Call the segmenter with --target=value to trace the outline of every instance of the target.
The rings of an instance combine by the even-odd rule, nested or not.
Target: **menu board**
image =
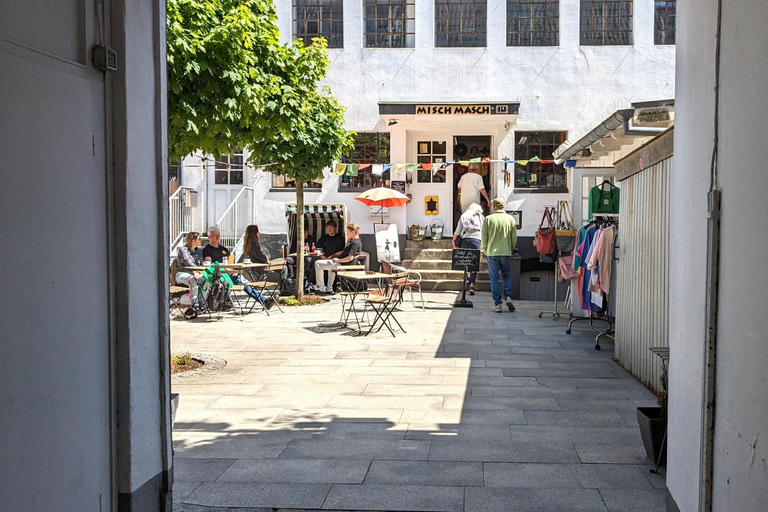
[[[477,249],[453,249],[452,256],[452,270],[465,270],[465,266],[468,271],[479,271],[480,257],[481,250]]]

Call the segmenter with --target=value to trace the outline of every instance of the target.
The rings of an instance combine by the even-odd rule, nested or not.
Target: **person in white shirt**
[[[459,190],[462,213],[466,212],[470,206],[474,203],[480,204],[481,200],[481,194],[485,199],[487,204],[490,204],[490,200],[485,188],[482,176],[479,173],[479,165],[472,162],[469,166],[469,171],[461,177],[457,186]]]

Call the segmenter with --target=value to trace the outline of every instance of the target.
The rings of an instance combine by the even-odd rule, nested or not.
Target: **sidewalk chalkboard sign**
[[[479,271],[480,257],[480,250],[476,249],[453,249],[452,256],[452,270]]]

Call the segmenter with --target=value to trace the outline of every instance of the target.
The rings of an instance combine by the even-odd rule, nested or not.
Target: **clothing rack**
[[[608,314],[608,304],[607,302],[602,312],[589,311],[589,316],[585,317],[572,318],[565,333],[570,335],[572,332],[572,325],[579,321],[589,321],[589,327],[598,332],[595,338],[594,350],[601,350],[601,346],[599,342],[601,337],[608,337],[615,341],[615,327]],[[604,214],[599,213],[593,214],[591,224],[601,220],[615,225],[618,230],[618,224],[619,214]],[[609,328],[601,329],[594,325],[594,321],[605,322]]]
[[[557,288],[559,272],[559,266],[557,262],[555,262],[554,297],[553,311],[549,311],[541,310],[538,315],[539,318],[542,318],[544,314],[552,314],[553,321],[554,320],[560,317],[559,307],[559,303],[557,295]],[[560,223],[559,208],[561,201],[556,205],[552,206],[552,205],[545,206],[545,213],[548,209],[554,221],[556,230]],[[573,317],[572,313],[569,313],[571,318]]]

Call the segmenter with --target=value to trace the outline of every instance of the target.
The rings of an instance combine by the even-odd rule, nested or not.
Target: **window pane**
[[[415,12],[413,0],[363,0],[365,8],[364,12],[365,20],[365,39],[366,47],[381,47],[390,48],[413,47],[415,40],[414,36],[415,30]]]
[[[633,17],[633,2],[629,0],[581,0],[580,45],[632,45]]]
[[[557,189],[561,190],[567,188],[567,172],[564,166],[560,165],[530,162],[526,165],[515,164],[515,188]],[[535,157],[545,160],[552,160],[552,154],[567,136],[567,132],[515,132],[515,139],[518,143],[515,147],[515,160],[531,160]]]
[[[435,0],[435,45],[439,47],[482,47],[486,45],[486,32],[487,4],[486,0]]]
[[[343,48],[343,27],[342,0],[293,0],[293,17],[294,37],[303,40],[306,45],[311,44],[311,39],[317,37],[323,37],[327,39],[330,48]]]

